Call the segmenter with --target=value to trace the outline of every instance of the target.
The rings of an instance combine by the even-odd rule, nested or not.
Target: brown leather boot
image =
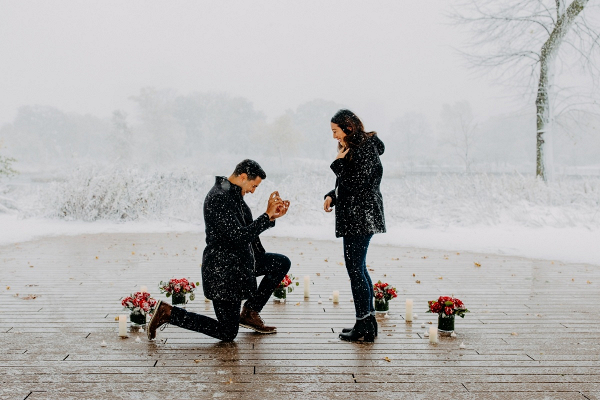
[[[250,329],[254,330],[260,333],[267,334],[276,333],[277,330],[276,327],[268,326],[265,325],[263,320],[260,316],[258,312],[244,306],[241,312],[239,325],[244,327]]]
[[[156,330],[161,326],[166,323],[170,322],[172,306],[159,300],[156,306],[154,313],[151,318],[147,326],[147,336],[149,340],[153,340],[156,336]]]

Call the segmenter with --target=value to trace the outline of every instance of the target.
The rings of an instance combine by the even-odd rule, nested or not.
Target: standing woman
[[[383,203],[380,187],[383,170],[380,158],[386,148],[375,132],[366,132],[360,119],[350,110],[342,109],[337,112],[330,121],[334,139],[338,140],[338,155],[330,167],[336,175],[335,189],[325,195],[324,210],[329,213],[335,205],[336,237],[343,237],[345,263],[350,279],[356,314],[356,323],[352,329],[343,329],[339,336],[342,340],[355,341],[362,339],[367,342],[373,342],[378,330],[373,302],[373,285],[366,266],[366,257],[369,244],[373,234],[385,232],[385,224]]]

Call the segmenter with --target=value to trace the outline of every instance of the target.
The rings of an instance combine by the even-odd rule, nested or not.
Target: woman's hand
[[[325,212],[330,212],[332,211],[331,204],[333,200],[330,196],[327,196],[324,203],[324,208]]]
[[[349,150],[349,148],[342,147],[338,152],[336,159],[344,158],[348,152]]]

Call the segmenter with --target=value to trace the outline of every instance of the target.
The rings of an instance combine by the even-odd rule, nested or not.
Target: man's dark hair
[[[237,164],[233,173],[234,176],[238,176],[243,173],[247,174],[249,180],[254,180],[257,176],[262,179],[266,179],[266,174],[259,164],[255,160],[246,159]]]

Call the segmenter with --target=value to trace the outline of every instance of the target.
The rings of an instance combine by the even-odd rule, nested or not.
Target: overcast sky
[[[384,124],[407,111],[425,112],[433,119],[438,117],[443,103],[467,98],[478,115],[487,116],[514,110],[508,91],[464,66],[464,61],[453,48],[461,45],[463,39],[445,16],[448,0],[406,1],[393,0],[363,1],[254,1],[70,1],[0,1],[0,124],[12,121],[19,106],[31,104],[51,105],[64,110],[107,117],[117,107],[132,111],[133,103],[127,98],[143,87],[172,88],[183,94],[195,91],[221,91],[248,98],[271,118],[312,99],[320,98],[347,105],[365,119],[366,129],[382,129]]]

